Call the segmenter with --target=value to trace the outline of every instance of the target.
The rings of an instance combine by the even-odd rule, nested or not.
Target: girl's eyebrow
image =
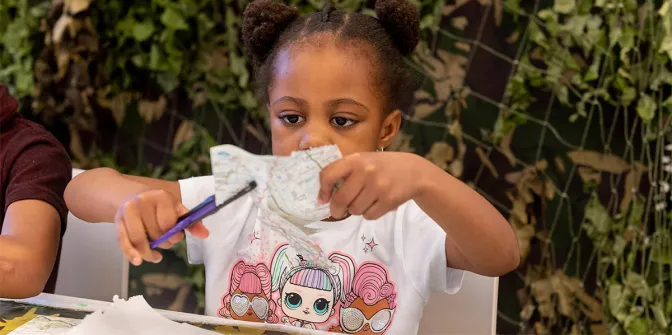
[[[347,98],[338,98],[340,99],[335,99],[328,102],[328,105],[333,106],[335,106],[341,104],[353,104],[364,109],[364,110],[369,111],[367,107],[361,103],[353,99]]]
[[[304,106],[307,104],[306,100],[289,96],[283,96],[276,100],[270,105],[273,106],[281,102],[289,102],[294,103],[300,106]]]

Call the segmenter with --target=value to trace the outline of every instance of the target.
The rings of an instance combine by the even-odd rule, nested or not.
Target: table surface
[[[86,315],[110,305],[112,303],[47,294],[42,294],[36,297],[20,300],[10,300],[0,299],[0,335],[11,334],[12,330],[16,329],[36,317],[41,316],[56,316],[75,319],[83,319]],[[181,322],[186,322],[200,328],[210,330],[220,334],[260,335],[264,334],[285,335],[292,335],[307,334],[303,330],[287,326],[258,324],[176,312],[156,310],[161,314],[171,320]]]

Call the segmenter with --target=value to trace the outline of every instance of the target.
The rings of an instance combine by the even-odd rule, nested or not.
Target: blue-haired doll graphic
[[[327,322],[335,312],[335,305],[340,301],[345,301],[346,293],[349,289],[351,278],[354,272],[354,265],[351,259],[339,254],[333,254],[328,258],[331,262],[329,268],[318,266],[303,259],[300,255],[296,255],[288,245],[283,245],[277,249],[271,265],[272,279],[272,290],[279,293],[278,305],[285,316],[280,320],[286,324],[304,328],[317,329],[316,325]]]

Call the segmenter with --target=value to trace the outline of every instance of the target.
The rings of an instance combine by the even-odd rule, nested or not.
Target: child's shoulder
[[[61,143],[48,131],[41,125],[17,115],[13,118],[2,125],[3,130],[0,137],[3,142],[11,142],[13,147],[22,146],[23,147],[39,143],[53,147],[59,150],[65,151]]]

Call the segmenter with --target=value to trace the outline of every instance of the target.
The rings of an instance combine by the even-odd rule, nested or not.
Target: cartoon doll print
[[[219,315],[225,318],[233,319],[242,321],[257,322],[277,323],[278,319],[275,313],[276,305],[271,296],[271,289],[272,287],[270,271],[266,265],[262,263],[255,265],[248,264],[243,261],[239,261],[234,266],[231,272],[229,290],[222,300],[222,306],[219,311]]]
[[[358,268],[352,282],[351,290],[348,294],[340,310],[339,315],[340,331],[350,334],[362,334],[366,333],[383,334],[391,324],[396,306],[396,296],[394,284],[388,280],[386,271],[382,266],[375,263],[365,263]]]
[[[285,316],[280,320],[286,324],[304,328],[317,329],[316,325],[327,322],[335,313],[335,304],[345,301],[345,292],[343,283],[349,283],[351,275],[354,271],[354,265],[350,258],[335,253],[329,257],[332,263],[328,268],[318,266],[311,262],[305,260],[290,249],[288,245],[283,245],[276,251],[271,265],[273,288],[273,292],[279,292],[278,305]]]

